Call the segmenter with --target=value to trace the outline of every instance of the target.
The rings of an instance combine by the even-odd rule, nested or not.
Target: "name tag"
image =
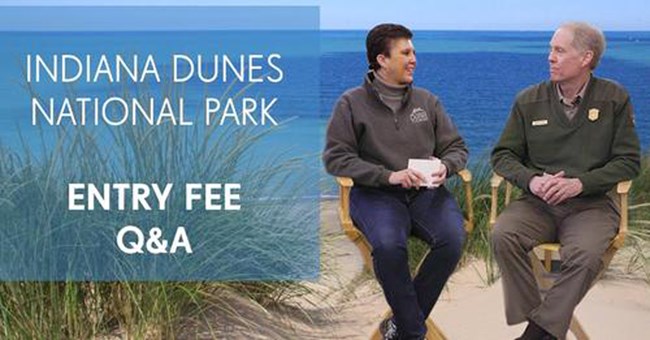
[[[537,120],[532,122],[532,126],[543,126],[548,125],[548,120]]]

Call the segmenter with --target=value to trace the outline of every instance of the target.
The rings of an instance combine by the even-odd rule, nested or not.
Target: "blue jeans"
[[[372,247],[372,254],[375,274],[384,292],[385,297],[392,310],[400,339],[422,339],[426,333],[425,321],[433,308],[447,280],[454,270],[461,256],[464,239],[463,218],[459,206],[447,189],[442,186],[435,189],[403,190],[393,188],[387,189],[363,187],[353,187],[350,196],[350,213],[355,224],[365,236]],[[431,250],[422,263],[418,275],[413,279],[409,273],[407,247],[407,237],[412,234],[428,244]]]

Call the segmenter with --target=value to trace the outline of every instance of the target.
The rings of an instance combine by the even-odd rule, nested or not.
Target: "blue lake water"
[[[416,31],[413,41],[417,51],[418,64],[415,76],[415,85],[429,90],[439,96],[469,146],[472,161],[487,153],[500,134],[515,95],[523,88],[548,79],[547,51],[552,32],[440,31]],[[278,114],[281,119],[296,116],[301,118],[288,121],[287,128],[263,140],[255,152],[261,155],[267,150],[304,149],[311,154],[322,149],[325,128],[335,101],[345,90],[360,84],[367,68],[364,31],[325,31],[320,34],[320,63],[303,62],[298,55],[286,60],[287,79],[292,76],[290,83],[272,87],[290,110]],[[609,47],[595,75],[616,80],[629,90],[636,113],[637,129],[645,151],[650,144],[650,92],[646,83],[650,77],[650,32],[606,32]],[[19,78],[0,83],[4,108],[0,121],[3,127],[0,132],[3,143],[10,145],[16,120],[25,122],[28,108],[27,92],[15,84]],[[128,34],[132,42],[120,51],[135,51],[147,42],[158,41],[162,51],[176,45],[169,43],[170,34],[140,32]],[[16,42],[23,45],[32,42],[36,48],[51,49],[71,39],[64,33],[54,34],[36,39],[25,32]],[[218,95],[227,90],[228,84],[210,85],[189,83],[182,89],[187,93],[204,93]],[[206,33],[201,32],[180,47],[182,51],[197,53],[204,48]],[[79,92],[97,95],[116,92],[115,87],[104,89],[79,83],[74,89]],[[103,33],[99,36],[107,44],[94,44],[93,48],[104,53],[112,51],[111,39],[117,40],[117,33]],[[312,82],[320,74],[320,94],[306,93],[298,84]],[[264,85],[256,85],[246,89],[246,96],[256,97],[268,90]],[[20,67],[19,60],[11,59],[3,67]],[[208,33],[209,38],[219,42],[220,37]],[[320,173],[324,174],[321,165],[314,165]],[[272,49],[268,42],[262,49]],[[198,103],[189,102],[188,107],[194,107]]]
[[[488,151],[498,138],[516,94],[527,86],[546,80],[548,76],[547,51],[552,32],[496,32],[423,31],[415,33],[413,40],[417,53],[417,67],[415,73],[415,85],[425,88],[438,95],[469,145],[472,156],[476,157]],[[645,151],[650,144],[650,93],[648,83],[650,76],[650,32],[606,32],[608,44],[606,53],[594,75],[616,80],[630,92],[635,109],[637,128]],[[323,32],[321,49],[323,53],[321,60],[321,118],[329,117],[332,108],[339,95],[346,89],[360,84],[367,67],[364,45],[365,32],[359,31]]]

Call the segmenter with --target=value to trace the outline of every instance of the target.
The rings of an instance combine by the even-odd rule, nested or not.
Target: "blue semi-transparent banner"
[[[317,118],[319,101],[319,64],[318,7],[11,7],[0,13],[0,137],[0,280],[178,280],[287,280],[316,278],[319,271],[319,156],[321,143],[311,121]]]

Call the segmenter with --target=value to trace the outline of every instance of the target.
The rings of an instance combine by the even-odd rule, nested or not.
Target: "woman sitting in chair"
[[[457,130],[438,99],[428,91],[412,86],[416,60],[411,31],[401,25],[383,24],[370,30],[366,41],[367,55],[371,70],[366,74],[363,85],[347,91],[337,102],[327,130],[327,138],[323,158],[327,171],[333,175],[351,177],[355,183],[350,194],[350,215],[371,246],[374,269],[394,316],[381,323],[384,339],[423,339],[427,332],[425,323],[447,280],[454,270],[460,258],[464,239],[463,218],[458,205],[450,193],[443,185],[447,177],[464,168],[468,154],[466,147]],[[424,240],[431,248],[415,278],[411,278],[408,265],[407,238],[412,234]],[[410,159],[428,159],[435,158],[440,160],[438,169],[426,174],[407,167]]]

